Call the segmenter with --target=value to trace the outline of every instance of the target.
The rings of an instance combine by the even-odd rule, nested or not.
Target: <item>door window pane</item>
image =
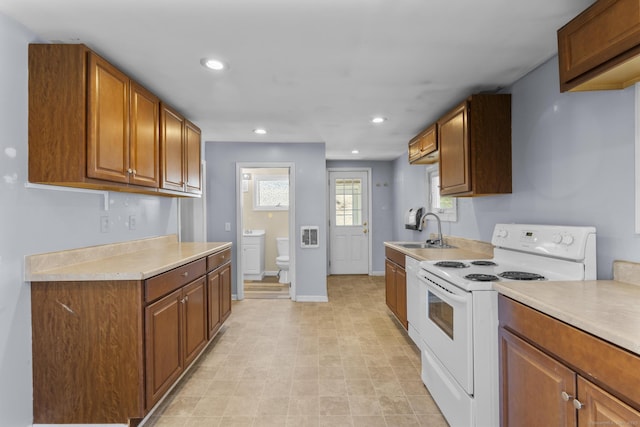
[[[335,222],[336,226],[357,226],[362,225],[362,183],[360,179],[336,179],[335,184],[336,215]]]

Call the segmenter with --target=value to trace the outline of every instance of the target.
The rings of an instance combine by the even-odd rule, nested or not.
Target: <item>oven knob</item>
[[[508,231],[503,229],[501,229],[497,231],[497,237],[502,238],[506,238],[508,235]]]
[[[562,237],[562,243],[568,246],[569,245],[571,245],[574,241],[574,237],[571,235],[567,234]]]
[[[552,237],[552,239],[553,243],[560,244],[562,241],[562,236],[559,234],[554,234]]]

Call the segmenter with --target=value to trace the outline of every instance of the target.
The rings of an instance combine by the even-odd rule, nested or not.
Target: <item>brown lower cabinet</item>
[[[147,409],[153,407],[171,387],[184,371],[185,367],[192,363],[207,343],[207,339],[206,278],[201,277],[158,301],[145,307],[146,355],[146,403]]]
[[[230,249],[226,249],[145,280],[56,282],[40,282],[32,284],[32,323],[34,424],[107,424],[111,423],[135,425],[163,398],[190,365],[207,346],[231,311]],[[219,277],[217,286],[211,288],[211,277]],[[213,315],[217,320],[214,326],[210,324]]]
[[[407,312],[406,278],[405,261],[405,255],[400,252],[386,246],[385,251],[386,256],[385,265],[385,295],[386,303],[389,308],[394,314],[405,329],[408,329]]]
[[[215,260],[214,262],[222,262],[222,265],[214,265],[214,269],[208,273],[207,284],[208,303],[209,307],[208,318],[208,335],[209,339],[213,338],[221,326],[231,313],[231,265],[230,260]]]
[[[540,426],[553,427],[592,427],[596,425],[627,426],[640,425],[640,390],[638,383],[640,368],[640,357],[505,297],[501,295],[499,301],[500,316],[501,426],[534,427]]]

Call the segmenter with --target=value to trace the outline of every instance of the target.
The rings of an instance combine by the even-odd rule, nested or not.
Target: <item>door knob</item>
[[[367,228],[363,229],[363,233],[365,234],[369,231],[366,229]]]

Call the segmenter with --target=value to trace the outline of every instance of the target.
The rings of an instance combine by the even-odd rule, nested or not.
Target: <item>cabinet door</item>
[[[628,69],[622,68],[603,76],[605,72],[637,55],[640,42],[640,3],[636,0],[598,1],[558,31],[559,74],[560,74],[561,91],[569,90],[586,81],[586,86],[592,90],[613,89],[621,89],[638,81],[637,63]],[[587,77],[596,77],[595,82],[588,82]]]
[[[159,187],[159,126],[160,102],[158,98],[142,87],[134,82],[131,82],[130,127],[130,149],[129,156],[130,182],[134,184],[152,187]]]
[[[409,162],[415,164],[430,164],[438,161],[438,155],[430,155],[438,150],[437,127],[435,123],[423,131],[413,139],[411,141],[409,145]]]
[[[220,290],[221,288],[220,300],[221,322],[224,322],[228,318],[231,313],[231,308],[232,302],[231,296],[232,292],[231,271],[231,265],[230,263],[225,266],[221,267],[220,278]]]
[[[184,370],[181,338],[182,294],[182,289],[179,289],[145,308],[146,361],[146,402],[148,410],[158,402]]]
[[[471,183],[469,149],[468,114],[467,103],[465,102],[438,121],[438,129],[440,152],[440,171],[441,195],[461,193],[471,191]]]
[[[576,426],[576,412],[570,400],[566,401],[562,399],[562,392],[575,397],[575,373],[566,367],[504,329],[500,328],[501,383],[500,391],[501,407],[501,426],[535,427],[541,426],[550,427]]]
[[[208,281],[207,287],[208,297],[208,339],[212,339],[221,325],[221,292],[221,267],[208,274],[207,282]]]
[[[87,163],[87,177],[125,183],[129,182],[129,80],[127,76],[98,56],[90,53],[88,64],[88,96]]]
[[[251,274],[255,275],[263,273],[260,268],[261,264],[261,257],[260,246],[257,244],[245,244],[242,249],[243,251],[243,270],[245,274]]]
[[[406,329],[408,328],[407,317],[407,298],[406,271],[400,267],[396,267],[396,304],[397,310],[396,314],[401,323]]]
[[[396,265],[392,262],[388,260],[385,260],[385,291],[386,303],[393,313],[396,313],[397,309],[397,297],[396,274]]]
[[[184,166],[183,159],[184,155],[183,136],[183,125],[184,119],[176,112],[169,107],[163,104],[161,110],[161,188],[180,191],[184,191]]]
[[[200,129],[186,120],[185,125],[185,177],[186,191],[190,193],[201,194],[202,190],[201,183],[201,134]]]
[[[183,305],[184,319],[184,366],[187,367],[199,354],[206,344],[208,331],[207,325],[206,296],[206,278],[204,276],[187,285],[183,289],[183,297],[181,301]]]
[[[578,375],[578,396],[579,400],[584,406],[579,410],[578,415],[579,422],[577,427],[610,426],[635,426],[640,425],[640,412],[627,405],[592,383],[583,378]]]

